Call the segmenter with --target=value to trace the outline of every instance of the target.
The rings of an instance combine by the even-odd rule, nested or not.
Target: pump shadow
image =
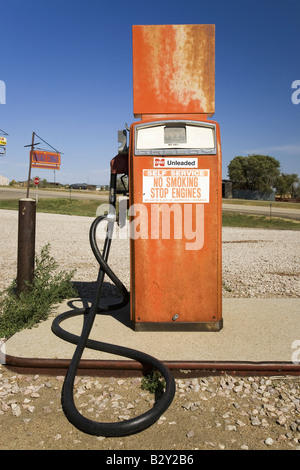
[[[73,281],[73,285],[78,293],[78,298],[68,301],[67,304],[70,308],[76,310],[91,307],[96,287],[96,281],[86,282]],[[117,288],[113,285],[107,282],[103,282],[100,304],[99,305],[100,307],[111,306],[120,302],[122,299]],[[99,313],[99,315],[108,315],[115,319],[125,326],[130,328],[130,308],[129,304],[122,308],[115,310],[104,312]],[[82,305],[77,305],[79,299]]]

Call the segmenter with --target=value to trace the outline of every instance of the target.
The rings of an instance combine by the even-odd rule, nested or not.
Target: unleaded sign
[[[52,152],[42,151],[41,151],[36,150],[31,152],[31,166],[34,168],[40,168],[47,169],[60,170],[61,158],[60,154]]]

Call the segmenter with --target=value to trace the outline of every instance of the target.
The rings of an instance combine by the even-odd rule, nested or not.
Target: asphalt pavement
[[[78,199],[83,199],[108,200],[108,192],[102,193],[99,191],[77,190],[54,190],[42,189],[30,188],[29,197],[35,199],[38,193],[38,199],[46,199],[62,198],[71,199],[69,198]],[[18,199],[25,198],[27,193],[27,188],[20,188],[0,187],[0,199]]]
[[[299,208],[290,208],[274,206],[274,203],[269,203],[268,206],[264,206],[240,204],[234,204],[227,203],[223,201],[222,208],[222,212],[232,212],[241,213],[249,215],[258,215],[270,217],[279,217],[283,218],[296,220],[300,220],[300,204],[298,204]]]

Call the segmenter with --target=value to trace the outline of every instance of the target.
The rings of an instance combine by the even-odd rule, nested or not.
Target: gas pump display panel
[[[216,130],[214,124],[199,123],[191,121],[182,122],[178,121],[168,121],[164,122],[147,123],[136,127],[135,140],[135,155],[185,155],[216,154]]]

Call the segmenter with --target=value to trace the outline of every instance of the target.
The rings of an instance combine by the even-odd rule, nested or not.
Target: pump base
[[[131,320],[130,326],[133,330],[138,332],[143,331],[167,331],[171,332],[182,331],[189,331],[216,332],[220,331],[223,327],[223,318],[219,321],[209,322],[135,322]]]

